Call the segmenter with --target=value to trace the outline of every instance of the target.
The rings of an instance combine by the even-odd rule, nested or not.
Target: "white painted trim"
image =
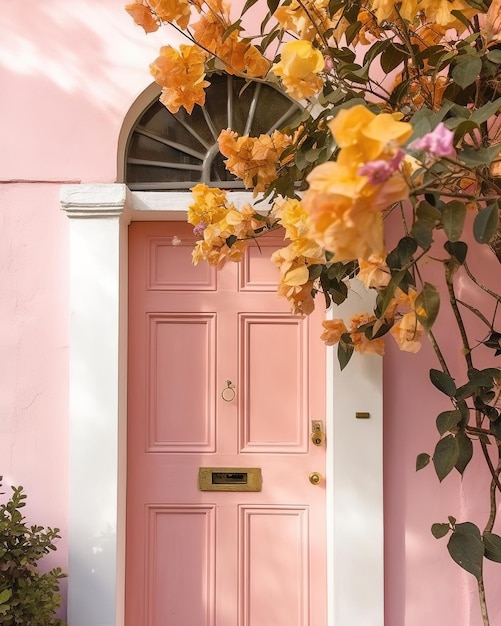
[[[68,626],[123,626],[124,618],[127,341],[127,227],[130,221],[183,219],[191,195],[187,193],[130,192],[123,184],[65,185],[61,191],[61,204],[70,219],[71,342],[70,347],[70,476]],[[327,360],[328,413],[327,417],[328,457],[327,473],[328,541],[328,626],[383,625],[382,368],[380,358],[355,356],[345,372],[340,373],[334,351],[330,349]],[[354,295],[336,314],[348,314],[370,306],[367,295]],[[237,206],[252,200],[251,193],[228,192]],[[370,412],[369,420],[355,419],[356,411]]]

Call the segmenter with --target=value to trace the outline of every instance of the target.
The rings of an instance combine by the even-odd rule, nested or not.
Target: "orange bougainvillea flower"
[[[492,0],[491,4],[486,14],[485,21],[481,31],[487,43],[487,45],[501,42],[501,0]]]
[[[310,218],[311,236],[327,250],[334,253],[334,261],[367,260],[373,255],[383,255],[385,250],[383,232],[382,212],[397,202],[408,199],[409,187],[406,180],[400,171],[402,150],[398,147],[406,141],[412,132],[412,126],[398,120],[396,115],[384,114],[376,115],[360,104],[349,109],[341,111],[329,124],[329,128],[341,149],[335,162],[329,161],[314,168],[307,178],[309,188],[303,199],[303,204]],[[384,176],[378,176],[377,172],[384,172]]]
[[[359,259],[359,270],[357,277],[365,286],[367,288],[373,288],[380,289],[385,287],[389,284],[391,277],[390,271],[386,263],[386,258],[385,253],[381,255],[371,255],[367,260]]]
[[[179,52],[170,46],[163,46],[160,51],[160,56],[150,66],[150,70],[156,82],[163,87],[160,100],[172,113],[176,113],[182,105],[191,115],[191,113],[195,104],[203,105],[205,101],[205,89],[210,83],[204,80],[205,76],[205,64],[206,54],[196,46],[192,46],[181,44]]]
[[[295,32],[302,39],[310,41],[318,37],[319,33],[324,33],[329,29],[333,28],[334,25],[328,14],[329,0],[305,0],[301,2],[293,0],[288,4],[281,5],[277,8],[274,15],[283,30]]]
[[[142,27],[147,34],[158,30],[159,26],[157,19],[153,16],[149,7],[145,5],[139,0],[136,3],[125,5],[125,10],[130,14],[136,24]]]
[[[237,31],[233,31],[225,38],[225,33],[230,24],[225,17],[212,12],[203,16],[193,26],[193,35],[196,42],[203,48],[210,51],[224,63],[225,71],[230,74],[239,73],[246,74],[251,77],[264,77],[269,69],[271,64],[258,50],[255,46],[241,39]]]
[[[371,210],[355,210],[348,198],[331,194],[319,193],[309,191],[304,196],[303,203],[309,214],[311,225],[311,236],[327,250],[334,253],[333,260],[342,262],[368,258],[372,255],[384,255],[385,248],[384,243],[382,213]]]
[[[350,335],[355,351],[366,354],[373,353],[383,356],[384,354],[384,338],[368,339],[363,331],[359,331],[358,329],[366,324],[376,320],[375,316],[367,313],[358,313],[360,314],[353,315],[350,320]]]
[[[421,347],[421,342],[423,335],[423,328],[418,320],[415,312],[411,311],[403,315],[401,319],[395,323],[393,327],[390,329],[390,333],[395,340],[400,350],[413,353],[417,353]]]
[[[394,0],[370,0],[369,5],[376,16],[377,20],[380,24],[384,22],[390,22],[402,18],[412,23],[419,16],[424,20],[431,23],[435,23],[446,29],[456,29],[459,34],[465,31],[467,27],[463,22],[454,16],[453,11],[457,11],[462,14],[465,18],[470,19],[479,11],[470,6],[464,0],[406,0],[406,2],[398,3]],[[395,5],[399,4],[398,13]]]
[[[247,136],[239,136],[236,132],[226,129],[221,132],[218,140],[220,152],[226,157],[225,164],[228,170],[243,181],[246,188],[254,188],[254,195],[264,190],[276,178],[282,152],[291,144],[292,138],[278,131],[274,131],[272,135],[263,134],[255,138]]]
[[[309,314],[314,310],[313,291],[313,282],[310,278],[309,266],[312,265],[325,263],[325,255],[323,249],[310,239],[306,238],[297,238],[287,246],[273,253],[271,259],[279,269],[280,279],[277,292],[288,300],[293,314]]]
[[[149,6],[162,22],[177,23],[181,29],[186,29],[189,23],[190,17],[190,5],[188,0],[147,0]]]
[[[309,281],[301,285],[295,286],[290,286],[284,283],[280,283],[277,289],[277,293],[278,295],[287,299],[290,305],[292,315],[309,315],[313,312],[315,305],[313,295],[313,281]]]
[[[324,330],[320,338],[325,342],[326,345],[331,346],[337,344],[341,338],[342,335],[347,333],[348,331],[344,322],[342,319],[335,319],[331,320],[324,320],[322,323]]]

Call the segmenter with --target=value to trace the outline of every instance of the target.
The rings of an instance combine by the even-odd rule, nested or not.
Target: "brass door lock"
[[[325,442],[325,435],[323,426],[323,422],[320,420],[315,420],[311,422],[312,428],[311,439],[312,443],[316,446],[322,446]]]
[[[322,481],[322,476],[320,473],[316,472],[312,472],[309,476],[309,480],[312,485],[319,485]]]

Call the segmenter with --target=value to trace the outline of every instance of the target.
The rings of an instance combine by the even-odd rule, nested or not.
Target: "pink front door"
[[[325,367],[319,320],[290,316],[287,303],[276,295],[277,274],[269,259],[271,251],[283,245],[283,239],[271,236],[250,249],[242,264],[227,263],[220,272],[203,263],[194,268],[190,262],[194,237],[188,224],[142,222],[130,226],[129,297],[129,371],[127,509],[126,626],[326,626],[325,479],[312,485],[310,473],[325,474],[325,445],[315,446],[311,440],[312,420],[325,420]],[[259,469],[263,484],[260,491],[239,491],[252,481],[252,470]],[[200,490],[199,468],[205,468],[209,490]],[[212,490],[231,483],[230,491]]]

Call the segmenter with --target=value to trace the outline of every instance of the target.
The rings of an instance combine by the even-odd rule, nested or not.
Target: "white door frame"
[[[68,626],[124,626],[127,384],[127,295],[128,226],[131,221],[184,220],[191,197],[190,193],[132,192],[123,184],[83,184],[62,186],[60,203],[70,219],[70,413]],[[384,625],[383,553],[382,363],[380,357],[355,355],[345,371],[340,373],[334,349],[327,349],[327,472],[328,626]],[[334,314],[341,316],[371,308],[371,299],[366,293],[355,293]],[[250,200],[251,194],[233,191],[230,198],[238,206]],[[357,413],[368,413],[370,418],[358,419]]]

